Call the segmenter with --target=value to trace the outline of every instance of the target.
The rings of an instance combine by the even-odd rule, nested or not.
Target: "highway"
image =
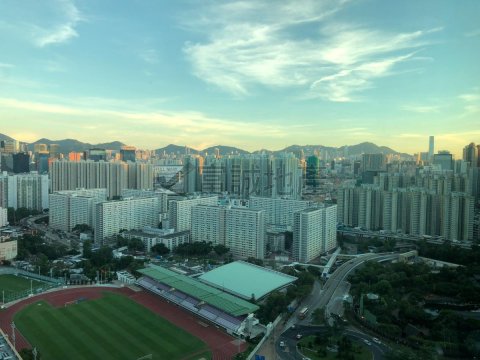
[[[304,358],[296,351],[297,334],[304,336],[320,332],[326,332],[326,327],[309,325],[311,322],[311,317],[314,310],[320,308],[325,308],[332,298],[338,288],[351,272],[368,261],[388,261],[398,258],[398,254],[383,254],[369,253],[344,263],[333,272],[322,288],[319,281],[315,281],[312,293],[302,303],[292,315],[286,325],[282,334],[275,345],[277,353],[281,359],[300,359]],[[376,360],[383,360],[383,355],[386,350],[386,346],[377,344],[373,341],[372,337],[353,328],[344,330],[344,334],[353,340],[360,341],[368,340],[371,344],[369,346]],[[298,319],[297,314],[304,306],[310,309],[307,317],[303,320]],[[287,347],[280,347],[280,341],[284,341]]]
[[[291,317],[287,323],[285,329],[289,328],[297,323],[305,325],[309,324],[311,320],[311,316],[314,310],[318,308],[325,308],[339,286],[346,278],[350,272],[367,261],[384,261],[391,260],[398,258],[398,254],[383,254],[369,253],[344,263],[333,272],[330,277],[322,287],[319,281],[315,282],[312,292],[300,305],[295,313]],[[310,309],[307,318],[303,320],[298,319],[297,314],[303,307],[307,307]]]
[[[26,226],[31,229],[34,229],[40,231],[45,234],[45,239],[47,243],[52,243],[57,242],[70,247],[71,243],[69,238],[60,236],[56,233],[52,231],[49,227],[42,223],[38,224],[34,222],[46,216],[48,217],[48,214],[42,214],[40,215],[30,216],[19,221],[22,226]]]
[[[322,334],[327,334],[328,330],[326,326],[309,326],[299,325],[292,329],[286,330],[278,339],[275,344],[276,352],[280,359],[287,360],[294,360],[303,359],[306,357],[297,351],[297,346],[298,340],[296,336],[300,334],[303,337],[311,335]],[[371,336],[355,329],[351,328],[347,328],[342,331],[342,333],[354,342],[365,344],[372,352],[374,360],[383,360],[385,353],[389,350],[388,346],[382,343],[376,343]],[[369,341],[370,345],[366,345],[365,341]],[[282,341],[285,346],[279,346]]]
[[[378,231],[366,230],[351,228],[347,227],[337,228],[337,233],[341,233],[343,235],[359,236],[369,238],[390,239],[394,239],[400,241],[407,241],[416,242],[425,240],[426,242],[431,244],[438,245],[444,244],[447,240],[433,238],[426,238],[422,236],[413,235],[400,233],[382,233]],[[451,242],[452,245],[458,246],[462,248],[469,249],[471,248],[471,242]]]

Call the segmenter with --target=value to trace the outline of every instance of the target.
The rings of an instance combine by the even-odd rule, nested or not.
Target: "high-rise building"
[[[107,159],[107,153],[105,149],[96,148],[92,148],[84,152],[84,159],[86,160],[90,160],[98,162],[99,161],[106,161]]]
[[[477,167],[478,165],[478,151],[477,146],[473,143],[471,143],[463,148],[463,160],[469,163],[471,167]]]
[[[202,185],[203,161],[204,159],[202,157],[193,155],[186,155],[183,160],[183,181],[184,187],[183,189],[184,193],[189,194],[201,191]]]
[[[123,161],[128,162],[126,161],[135,162],[136,160],[136,148],[132,146],[122,146],[120,150],[120,159]]]
[[[226,209],[227,208],[215,205],[196,205],[192,207],[191,232],[191,238],[192,242],[201,242],[199,241],[211,242],[215,245],[220,244],[225,245],[225,219]]]
[[[12,153],[13,163],[13,172],[17,174],[30,172],[30,155],[27,153],[14,153],[13,155]]]
[[[169,227],[175,229],[175,231],[180,231],[191,230],[192,207],[196,205],[218,205],[218,196],[209,196],[207,197],[198,197],[190,199],[176,200],[170,201],[169,206]]]
[[[205,158],[203,169],[202,178],[202,191],[206,193],[222,193],[225,189],[225,173],[224,162],[222,159],[212,155],[210,155]]]
[[[430,136],[429,139],[429,144],[428,159],[431,163],[433,160],[435,150],[434,141],[434,136]]]
[[[90,189],[91,188],[106,188],[108,193],[109,198],[119,197],[123,189],[153,189],[153,170],[151,164],[127,163],[123,162],[85,161],[72,162],[59,160],[51,163],[50,174],[52,185],[52,191],[73,190],[80,188]]]
[[[6,192],[6,198],[7,206],[15,209],[24,208],[41,211],[49,208],[48,200],[49,184],[48,175],[40,175],[35,172],[30,173],[10,175],[5,174],[0,175],[0,198],[0,202],[5,204],[5,190]]]
[[[323,206],[316,208],[310,208],[299,211],[294,214],[292,254],[293,258],[297,261],[305,263],[309,262],[322,254],[335,248],[336,246],[336,237],[337,211],[336,204],[332,206]]]
[[[251,196],[249,202],[249,208],[255,210],[265,210],[265,223],[269,225],[280,225],[289,228],[293,227],[293,214],[298,211],[314,206],[315,203],[310,201],[295,200],[276,198],[259,197]]]
[[[94,234],[95,238],[95,244],[102,245],[107,238],[117,234],[122,230],[140,229],[145,226],[157,226],[159,222],[160,202],[158,197],[146,198],[131,198],[123,200],[117,200],[97,203],[95,206]]]
[[[81,161],[83,158],[83,153],[79,152],[70,152],[68,156],[68,160],[71,161]]]
[[[439,151],[439,153],[433,155],[433,164],[438,166],[442,170],[449,170],[453,171],[454,169],[454,164],[453,155],[451,154],[447,151]]]
[[[39,174],[44,174],[48,173],[49,167],[49,153],[47,152],[39,152],[35,154],[35,160],[36,170],[37,170]]]
[[[231,208],[226,210],[225,241],[225,246],[229,248],[233,256],[243,258],[253,257],[259,259],[263,259],[265,250],[265,227],[264,210],[259,211],[243,208]]]
[[[8,225],[8,215],[7,208],[4,208],[0,206],[0,228],[5,226]]]
[[[55,192],[49,195],[49,226],[56,229],[70,232],[77,225],[85,224],[89,226],[93,229],[95,216],[95,204],[102,202],[107,200],[107,189],[79,189],[79,190]]]
[[[51,158],[60,158],[60,148],[59,144],[50,144],[49,147],[49,153]]]
[[[318,157],[314,155],[307,157],[306,166],[306,186],[313,189],[317,189],[319,187],[320,183],[320,165]]]

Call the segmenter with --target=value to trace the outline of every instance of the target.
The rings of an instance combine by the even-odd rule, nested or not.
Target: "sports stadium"
[[[36,348],[43,359],[216,359],[230,359],[247,347],[241,338],[260,334],[266,330],[253,315],[258,306],[228,291],[159,266],[151,265],[140,270],[141,276],[132,287],[98,285],[94,286],[60,287],[7,304],[0,314],[0,327],[14,342],[17,350],[24,348]],[[227,267],[226,274],[233,275],[231,271]]]

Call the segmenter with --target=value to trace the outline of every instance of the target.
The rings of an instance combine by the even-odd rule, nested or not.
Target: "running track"
[[[12,335],[11,324],[14,314],[28,305],[40,300],[44,300],[55,306],[61,306],[70,301],[74,301],[82,297],[89,299],[101,298],[103,292],[107,291],[122,294],[128,297],[158,314],[172,323],[204,341],[209,347],[213,354],[213,360],[224,360],[231,359],[240,351],[245,350],[246,346],[244,342],[239,345],[235,339],[211,324],[207,325],[205,321],[198,318],[175,305],[167,302],[158,296],[143,290],[136,292],[128,288],[102,287],[83,287],[79,288],[64,289],[52,292],[40,294],[21,301],[0,312],[0,326],[6,334]],[[24,337],[16,330],[16,346],[17,350],[31,347]]]

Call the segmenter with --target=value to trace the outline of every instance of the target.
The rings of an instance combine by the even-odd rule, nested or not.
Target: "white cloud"
[[[406,105],[402,107],[403,110],[411,112],[423,114],[434,113],[438,113],[441,108],[440,106],[432,105]]]
[[[31,30],[34,44],[39,47],[43,47],[54,44],[59,44],[67,42],[73,38],[78,37],[78,34],[76,30],[78,23],[85,19],[83,16],[75,5],[73,1],[69,0],[58,0],[58,10],[60,13],[61,19],[58,20],[58,23],[48,26],[31,25]]]
[[[149,64],[154,64],[158,63],[159,59],[159,57],[157,51],[154,49],[147,49],[147,50],[140,52],[140,54],[139,55],[142,60]]]
[[[207,40],[185,44],[184,51],[192,65],[194,74],[201,79],[237,96],[249,95],[256,84],[275,88],[297,88],[308,98],[316,97],[334,101],[354,101],[356,93],[374,86],[375,79],[392,75],[395,67],[402,62],[419,60],[414,52],[428,44],[427,35],[442,29],[420,30],[404,33],[396,33],[373,29],[359,25],[347,25],[335,22],[332,16],[343,8],[346,2],[326,1],[288,1],[276,6],[267,1],[238,1],[220,5],[216,4],[198,16],[198,21],[185,25],[189,30],[201,32]]]

